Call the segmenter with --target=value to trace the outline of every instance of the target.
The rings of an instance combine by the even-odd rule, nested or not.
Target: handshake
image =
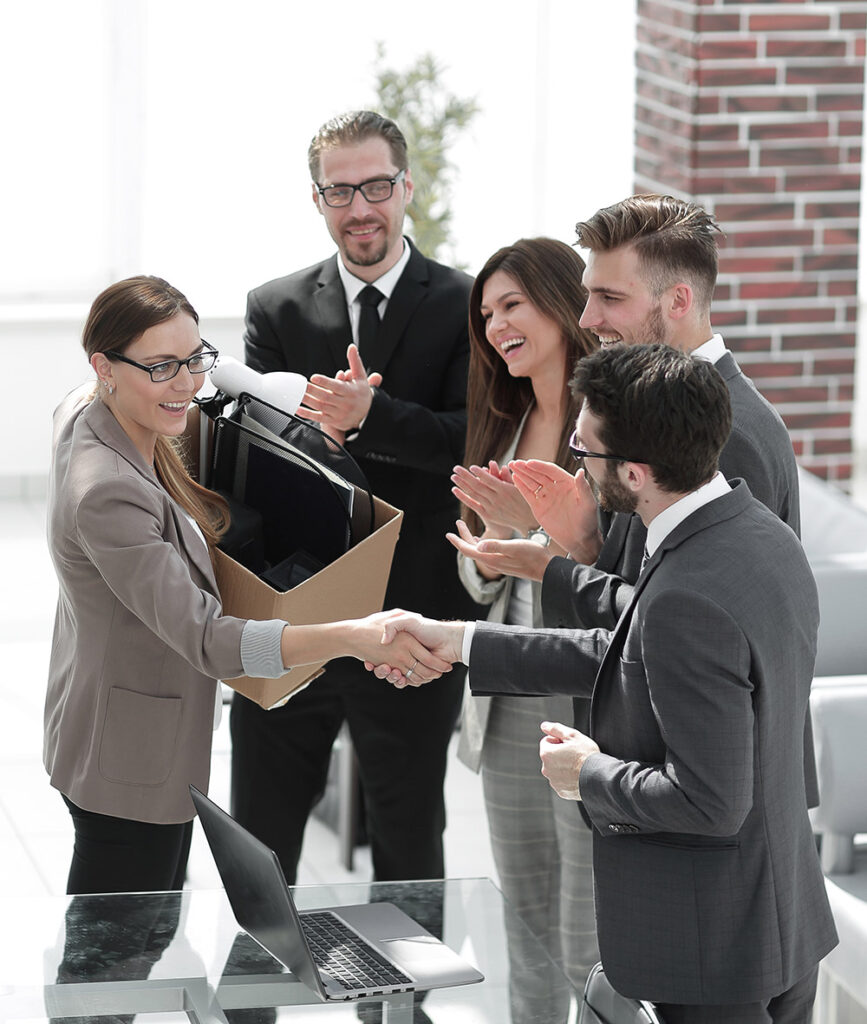
[[[461,659],[465,622],[443,622],[425,618],[415,613],[397,609],[373,615],[367,620],[381,626],[380,644],[384,647],[373,659],[369,654],[363,660],[368,671],[400,688],[407,686],[419,686],[438,678]]]

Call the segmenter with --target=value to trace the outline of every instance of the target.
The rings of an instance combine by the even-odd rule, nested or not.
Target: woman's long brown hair
[[[515,280],[529,300],[540,312],[560,325],[565,344],[566,380],[570,377],[576,361],[599,347],[596,337],[578,324],[588,296],[582,282],[585,262],[572,247],[555,239],[542,237],[521,240],[499,250],[489,258],[475,280],[471,291],[469,312],[470,358],[467,401],[468,419],[464,465],[485,465],[489,459],[500,459],[514,436],[522,418],[533,402],[532,386],[529,378],[512,378],[503,360],[486,339],[485,322],[481,312],[481,300],[485,283],[497,271],[503,271]],[[580,410],[581,397],[572,395],[564,382],[563,428],[556,461],[564,469],[571,465],[568,440]],[[475,535],[484,528],[479,516],[462,505],[461,515]]]

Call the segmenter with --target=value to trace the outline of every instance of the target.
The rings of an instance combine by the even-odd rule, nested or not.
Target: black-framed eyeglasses
[[[181,367],[186,366],[191,374],[200,374],[212,369],[219,355],[219,351],[202,338],[203,350],[198,352],[187,358],[179,360],[175,359],[148,365],[137,362],[116,351],[112,350],[105,352],[107,358],[120,361],[133,366],[148,373],[153,383],[165,382],[174,378],[180,371]]]
[[[579,462],[588,457],[620,462],[643,462],[644,460],[630,458],[625,456],[615,454],[595,452],[586,449],[578,444],[577,430],[571,434],[568,444],[570,452],[575,460]]]
[[[384,202],[391,198],[396,183],[403,180],[406,174],[406,170],[401,170],[392,178],[370,180],[358,185],[337,185],[321,187],[317,185],[317,191],[329,207],[341,208],[351,205],[356,191],[360,192],[365,200],[370,203],[379,203]]]

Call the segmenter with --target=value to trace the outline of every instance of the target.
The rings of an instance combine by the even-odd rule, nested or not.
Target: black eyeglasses
[[[206,341],[202,340],[204,350],[196,353],[188,358],[180,360],[170,360],[150,365],[146,365],[135,361],[114,350],[104,352],[107,358],[124,362],[148,373],[151,379],[155,383],[165,382],[174,378],[179,372],[182,366],[186,366],[191,374],[200,374],[212,369],[219,355],[218,351]]]
[[[635,459],[615,454],[594,452],[581,447],[578,443],[577,430],[571,434],[568,444],[570,452],[575,460],[579,462],[589,457],[620,462],[643,462],[645,460]]]
[[[406,174],[406,170],[401,170],[392,178],[371,180],[358,185],[337,185],[321,187],[317,186],[318,192],[329,207],[341,208],[351,205],[356,191],[360,192],[365,200],[371,203],[381,203],[391,198],[396,183],[404,179]]]

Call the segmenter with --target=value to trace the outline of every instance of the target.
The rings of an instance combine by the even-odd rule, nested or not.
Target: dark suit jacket
[[[437,617],[453,617],[476,612],[457,579],[453,551],[443,535],[452,528],[459,509],[451,493],[450,475],[454,465],[462,461],[466,427],[466,384],[469,358],[468,303],[471,280],[467,275],[428,259],[412,246],[411,257],[387,305],[374,350],[362,354],[366,366],[383,374],[383,386],[376,390],[370,412],[357,438],[346,445],[364,472],[375,495],[406,512],[386,597],[386,607],[400,606]],[[259,371],[289,370],[309,376],[315,372],[333,376],[347,365],[346,350],[352,339],[344,292],[335,258],[267,283],[249,293],[246,317],[245,351],[247,364]]]
[[[835,945],[836,937],[806,807],[803,777],[803,727],[815,657],[819,605],[811,572],[798,540],[739,481],[731,492],[696,511],[671,532],[649,562],[614,633],[519,630],[478,623],[471,653],[470,675],[474,692],[592,693],[591,731],[602,751],[587,760],[579,778],[584,807],[593,824],[597,922],[601,956],[611,983],[624,995],[672,1003],[727,1003],[765,1000],[793,985]]]
[[[754,496],[799,534],[800,518],[798,474],[790,437],[780,416],[742,372],[731,353],[727,352],[714,364],[727,383],[732,407],[732,431],[720,456],[720,469],[728,480],[741,478],[745,480]],[[612,516],[599,557],[594,566],[585,566],[563,558],[551,559],[541,587],[543,618],[546,626],[602,627],[613,629],[631,597],[632,586],[638,578],[647,531],[637,514],[619,513]],[[818,787],[810,716],[807,709],[805,721],[805,771],[808,806],[818,806]],[[578,705],[579,713],[575,726],[585,732],[588,727],[588,707]]]

